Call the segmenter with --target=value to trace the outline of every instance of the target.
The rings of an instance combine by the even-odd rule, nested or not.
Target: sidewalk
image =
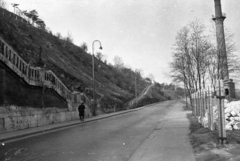
[[[161,122],[155,129],[148,139],[144,141],[137,151],[132,155],[129,161],[195,161],[195,157],[193,152],[192,147],[189,141],[188,134],[190,133],[189,126],[189,122],[186,116],[189,111],[183,111],[182,104],[178,103],[173,107],[171,107],[171,110]]]
[[[65,128],[72,126],[76,126],[80,124],[81,124],[98,120],[114,116],[118,115],[135,111],[140,110],[149,106],[152,106],[150,105],[142,107],[139,108],[122,111],[108,114],[103,114],[98,116],[87,118],[86,117],[84,122],[80,122],[80,120],[77,120],[65,122],[53,124],[51,124],[43,126],[26,129],[21,130],[13,131],[2,133],[0,133],[0,143],[10,142],[12,141],[33,135],[40,134],[46,132],[53,131],[58,129]]]

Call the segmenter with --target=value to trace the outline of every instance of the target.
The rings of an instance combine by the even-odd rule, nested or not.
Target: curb
[[[133,109],[131,109],[114,113],[112,113],[108,115],[107,114],[104,116],[98,115],[101,117],[91,117],[90,120],[87,120],[83,122],[71,123],[70,123],[66,125],[60,125],[56,127],[49,128],[38,130],[31,132],[14,136],[1,139],[0,138],[0,142],[11,142],[18,139],[26,137],[33,135],[39,134],[47,132],[51,132],[51,131],[63,129],[69,127],[70,127],[87,123],[100,120],[107,118],[114,117],[112,116],[117,116],[123,114],[132,112],[144,109],[150,106],[156,105],[157,104],[161,102],[156,103],[152,104],[137,108]]]

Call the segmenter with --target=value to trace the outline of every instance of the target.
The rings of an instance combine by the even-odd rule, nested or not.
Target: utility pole
[[[42,47],[40,47],[39,50],[39,63],[42,63]]]
[[[135,97],[137,100],[137,77],[135,75]]]
[[[135,70],[135,107],[137,107],[137,70]]]
[[[97,107],[97,102],[95,102],[95,86],[94,81],[95,81],[94,66],[94,44],[95,42],[99,42],[100,46],[100,47],[98,48],[102,50],[102,46],[100,41],[98,40],[94,40],[92,43],[92,90],[93,104],[93,116],[96,116],[96,107],[97,109],[96,105]]]

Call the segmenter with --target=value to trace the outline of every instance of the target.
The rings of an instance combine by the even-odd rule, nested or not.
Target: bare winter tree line
[[[22,10],[19,8],[19,4],[14,3],[12,4],[11,4],[14,9],[14,14],[15,14],[21,17],[26,20],[26,21],[34,26],[35,25],[37,25],[38,28],[45,29],[46,27],[45,22],[41,19],[40,19],[37,11],[35,10],[28,11],[26,10]],[[2,8],[7,10],[8,6],[6,2],[7,1],[1,0],[0,1],[0,8]]]
[[[206,27],[200,20],[196,19],[185,26],[178,32],[175,39],[175,43],[173,47],[173,60],[170,64],[171,70],[171,76],[175,82],[179,82],[183,83],[186,90],[190,98],[192,92],[206,88],[206,84],[210,85],[213,88],[215,88],[215,80],[224,77],[221,69],[223,66],[223,62],[219,61],[223,59],[221,59],[217,49],[216,42],[216,33],[215,28],[213,23],[211,28],[207,29]],[[235,44],[233,41],[233,35],[226,30],[225,31],[226,47],[228,60],[228,64],[229,72],[232,78],[240,71],[239,63],[238,62],[239,58],[234,53],[236,50]]]

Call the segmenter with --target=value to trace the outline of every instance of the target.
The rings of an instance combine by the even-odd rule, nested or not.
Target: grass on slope
[[[90,98],[91,97],[92,75],[92,56],[83,50],[79,47],[67,41],[63,38],[60,38],[54,35],[53,35],[51,31],[45,31],[41,29],[34,27],[30,24],[25,23],[8,16],[8,14],[3,15],[0,11],[0,36],[4,38],[5,41],[14,48],[25,61],[29,63],[33,66],[43,65],[43,67],[49,70],[53,70],[56,74],[63,82],[69,89],[80,90],[87,90]],[[134,78],[130,79],[122,74],[112,67],[103,62],[96,59],[95,62],[95,89],[98,91],[96,92],[105,95],[108,100],[113,100],[118,102],[122,104],[133,97],[134,91],[129,89],[134,89]],[[42,49],[41,56],[43,64],[39,64],[40,47]],[[143,80],[142,86],[138,86],[139,90],[144,89],[146,85]],[[98,94],[98,98],[102,97]],[[4,9],[0,9],[1,12]]]

